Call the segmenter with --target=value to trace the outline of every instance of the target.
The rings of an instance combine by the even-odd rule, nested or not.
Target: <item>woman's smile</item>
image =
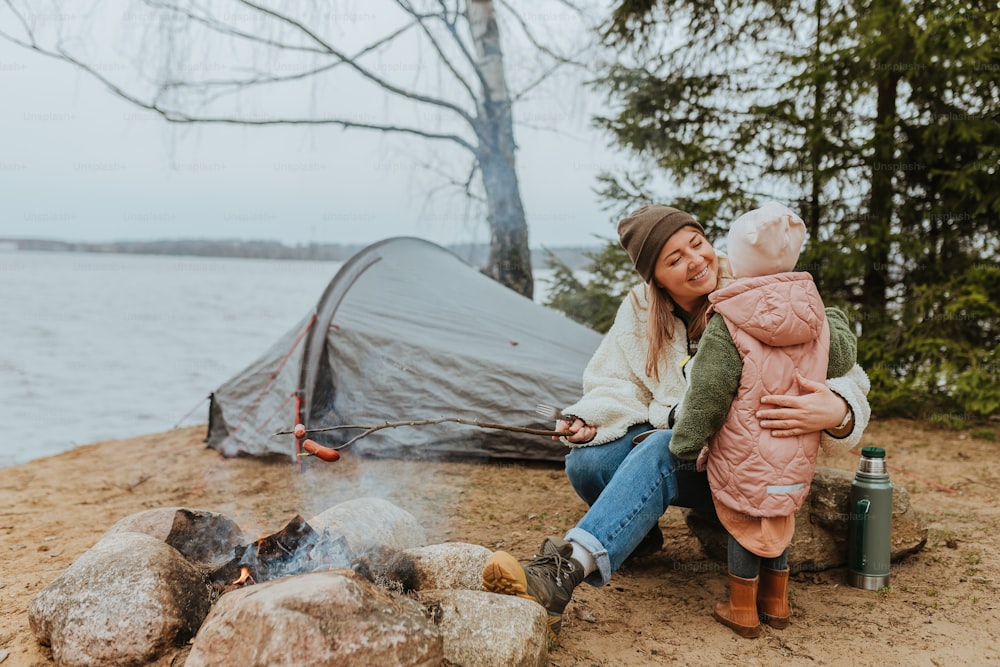
[[[688,280],[691,282],[696,282],[706,277],[709,273],[711,266],[707,264],[701,271]]]

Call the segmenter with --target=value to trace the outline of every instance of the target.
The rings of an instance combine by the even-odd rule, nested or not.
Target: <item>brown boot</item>
[[[548,613],[550,643],[554,646],[561,628],[562,615],[572,595],[574,588],[581,583],[585,576],[583,567],[572,557],[572,544],[557,537],[550,537],[544,541],[540,550],[531,560],[521,564],[511,555],[502,551],[495,552],[487,561],[482,574],[483,589],[489,592],[512,595],[535,601],[542,605]]]
[[[790,616],[790,609],[788,601],[788,592],[789,570],[774,570],[767,568],[761,568],[757,600],[757,604],[761,621],[777,629],[788,628]]]
[[[718,603],[712,616],[719,622],[729,627],[742,637],[749,638],[754,638],[759,636],[761,632],[756,603],[759,578],[747,579],[729,573],[730,597],[728,601]]]

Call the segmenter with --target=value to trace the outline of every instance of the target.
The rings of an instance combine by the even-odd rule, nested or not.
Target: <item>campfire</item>
[[[244,566],[241,566],[240,571],[240,575],[237,579],[232,582],[232,585],[240,585],[248,582],[252,584],[256,583],[250,575],[250,571],[248,567]]]
[[[349,568],[354,555],[342,535],[335,539],[326,538],[311,527],[301,515],[297,515],[279,531],[249,544],[235,547],[234,557],[211,572],[209,578],[213,586],[223,592],[230,588],[255,584],[285,576],[327,569]]]
[[[50,648],[56,664],[72,667],[99,664],[181,664],[195,667],[271,664],[293,664],[444,664],[446,654],[452,664],[467,664],[467,656],[480,653],[483,627],[493,627],[498,612],[519,615],[497,625],[506,629],[493,654],[514,651],[505,664],[521,664],[526,646],[544,656],[545,610],[515,597],[495,596],[481,592],[480,572],[491,551],[478,545],[429,542],[426,532],[413,515],[383,499],[370,497],[340,502],[307,521],[298,514],[276,532],[254,540],[227,516],[209,511],[178,508],[149,509],[118,521],[99,541],[33,599],[28,618],[37,641]],[[524,636],[511,641],[510,627],[524,628]],[[476,646],[462,644],[463,637],[476,637]]]

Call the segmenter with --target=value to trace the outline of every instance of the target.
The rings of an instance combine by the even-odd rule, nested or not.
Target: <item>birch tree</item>
[[[444,168],[450,181],[484,209],[490,232],[490,252],[484,273],[529,298],[534,293],[527,223],[517,176],[514,107],[585,48],[563,38],[571,34],[587,36],[585,12],[565,0],[549,0],[518,8],[513,0],[381,0],[364,3],[295,2],[291,0],[132,0],[122,5],[96,2],[88,8],[75,1],[3,0],[7,16],[0,20],[0,37],[75,65],[102,82],[112,93],[175,124],[236,124],[256,127],[282,125],[329,126],[350,130],[389,133],[449,146],[447,156],[462,155],[460,173]],[[283,92],[296,85],[311,85],[313,110],[288,107]],[[364,107],[344,90],[381,90],[384,106]],[[509,81],[507,45],[513,45],[516,81]],[[115,54],[112,68],[106,54],[110,46]]]

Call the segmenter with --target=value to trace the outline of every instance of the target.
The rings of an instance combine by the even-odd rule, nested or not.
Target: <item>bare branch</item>
[[[470,167],[468,175],[464,182],[460,182],[436,167],[428,166],[426,161],[420,163],[424,168],[442,176],[445,182],[441,184],[428,189],[421,210],[421,216],[427,216],[431,210],[431,202],[437,194],[453,188],[462,191],[463,213],[459,219],[471,221],[479,218],[472,214],[473,205],[488,206],[487,199],[473,190],[473,183],[479,170],[478,160],[474,159],[470,163]],[[432,213],[429,217],[434,217]]]
[[[561,63],[557,63],[549,68],[521,90],[515,94],[511,96],[512,103],[517,102],[525,98],[530,92],[532,90],[546,81],[558,69],[563,65]]]
[[[574,3],[567,0],[555,0],[560,4],[577,14],[581,17],[585,17],[586,13],[578,6]]]
[[[555,63],[517,93],[511,95],[512,102],[516,102],[525,98],[529,92],[543,83],[564,65],[587,69],[588,65],[577,58],[590,49],[589,45],[580,48],[578,52],[570,56],[564,56],[547,47],[535,37],[528,24],[517,10],[505,0],[496,0],[505,7],[519,24],[525,36],[534,47],[551,58]],[[579,14],[583,15],[582,11],[565,2],[563,4],[576,10]]]
[[[328,48],[323,48],[289,45],[257,35],[239,30],[229,24],[216,21],[193,13],[176,5],[154,0],[145,0],[149,5],[178,13],[223,35],[240,37],[248,41],[281,49],[296,50],[314,54],[330,55]],[[384,37],[374,42],[349,58],[351,60],[356,60],[381,47],[392,42],[414,26],[417,22],[411,22],[390,33]],[[338,65],[347,63],[339,60]]]
[[[431,45],[440,57],[441,61],[465,90],[473,101],[477,99],[476,95],[469,84],[453,65],[451,61],[445,54],[437,39],[423,21],[428,15],[418,15],[409,3],[402,0],[396,0],[398,6],[411,15],[420,26]],[[439,14],[434,15],[444,22],[446,26],[449,25],[446,16]]]
[[[17,45],[31,49],[36,43],[34,33],[30,25],[14,5],[11,0],[5,0],[5,3],[18,20],[27,34],[30,41],[25,42],[10,35],[3,31],[0,31],[0,36]]]
[[[288,44],[240,30],[229,24],[217,20],[210,16],[204,16],[195,13],[189,9],[182,8],[176,4],[151,0],[145,2],[151,7],[180,14],[193,22],[200,24],[213,31],[223,35],[240,37],[249,41],[283,50],[289,50],[328,55],[328,51],[322,48]]]
[[[162,95],[172,90],[184,90],[196,92],[206,96],[207,101],[213,101],[247,88],[307,78],[333,69],[347,63],[342,60],[297,74],[283,76],[262,76],[241,79],[188,81],[172,81],[162,84],[155,98],[159,99]],[[216,32],[230,37],[235,36],[262,45],[282,49],[295,50],[323,55],[330,55],[326,49],[290,45],[236,29],[232,26],[197,14],[171,3],[146,0],[150,6],[177,13]],[[391,42],[413,27],[415,22],[403,26],[369,45],[350,58],[356,60],[386,44]],[[229,89],[209,95],[209,89],[220,87]]]
[[[193,82],[181,81],[166,81],[160,85],[159,94],[172,90],[180,90],[199,91],[207,96],[210,89],[223,88],[229,88],[233,90],[223,90],[207,98],[210,101],[246,88],[277,83],[282,83],[305,78],[328,71],[345,63],[338,61],[333,63],[298,73],[280,76],[262,75],[250,78],[234,79],[205,79]]]
[[[479,167],[478,162],[474,162],[471,167],[468,175],[463,185],[465,192],[470,199],[475,198],[482,200],[482,198],[476,197],[471,190],[472,184]]]
[[[241,4],[271,16],[299,30],[313,40],[328,52],[342,61],[362,76],[390,93],[420,102],[437,106],[451,110],[465,120],[474,129],[476,125],[475,119],[468,112],[457,105],[448,101],[401,88],[362,66],[354,59],[327,42],[299,21],[272,9],[264,7],[248,0],[238,0]]]
[[[444,183],[440,185],[430,189],[426,198],[429,201],[436,192],[452,187],[462,190],[464,197],[469,200],[477,202],[484,205],[486,201],[482,196],[472,191],[472,183],[478,170],[478,163],[474,160],[471,165],[468,177],[463,181],[456,179],[439,167],[426,161],[419,161],[418,164],[422,169],[438,175],[443,179]]]
[[[299,119],[258,119],[215,117],[203,117],[185,116],[168,120],[179,123],[204,123],[264,126],[269,125],[333,125],[345,128],[376,130],[382,132],[407,134],[428,139],[452,141],[475,154],[476,149],[469,141],[457,134],[432,132],[413,127],[396,125],[360,122],[337,118]],[[153,110],[159,112],[158,108]]]
[[[588,66],[576,60],[568,58],[554,51],[536,39],[528,24],[517,10],[513,7],[505,0],[497,0],[497,2],[505,7],[519,24],[523,32],[529,41],[534,47],[560,64],[570,65],[583,68]]]
[[[94,69],[61,49],[55,52],[44,49],[34,43],[26,43],[9,36],[4,33],[0,33],[3,37],[39,53],[71,63],[98,80],[116,95],[138,107],[157,113],[169,122],[181,124],[186,123],[225,124],[258,126],[279,125],[333,125],[345,128],[365,129],[387,132],[408,134],[428,139],[447,140],[458,144],[475,155],[477,149],[465,138],[453,133],[436,133],[412,127],[362,122],[340,118],[289,119],[285,118],[253,118],[194,116],[175,110],[165,108],[156,102],[147,102],[129,93]]]
[[[455,19],[449,19],[449,8],[444,0],[438,0],[438,5],[440,6],[442,11],[441,16],[446,25],[453,26],[455,25]],[[459,11],[458,0],[456,0],[454,11],[452,12],[456,20],[459,15]]]

